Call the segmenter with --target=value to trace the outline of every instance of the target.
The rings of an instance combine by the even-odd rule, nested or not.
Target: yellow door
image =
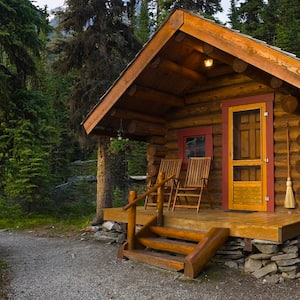
[[[228,140],[229,144],[228,173],[228,208],[236,210],[246,210],[267,211],[266,186],[266,164],[267,160],[266,155],[266,137],[266,123],[265,119],[266,103],[256,103],[231,107],[230,106],[228,118]]]

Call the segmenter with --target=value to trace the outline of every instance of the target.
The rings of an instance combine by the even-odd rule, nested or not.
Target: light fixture
[[[120,127],[118,131],[117,132],[117,140],[121,141],[123,138],[123,128],[122,119],[120,119]]]
[[[207,68],[209,68],[213,66],[213,59],[211,58],[208,58],[204,59],[204,66]]]

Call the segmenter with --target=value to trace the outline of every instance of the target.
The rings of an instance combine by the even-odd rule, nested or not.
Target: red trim
[[[213,158],[213,143],[212,132],[213,134],[212,126],[207,126],[209,127],[203,127],[191,128],[183,129],[178,132],[178,143],[179,147],[178,151],[179,153],[179,158],[183,159],[182,169],[186,169],[188,161],[185,158],[185,144],[184,142],[186,138],[190,137],[201,136],[205,135],[205,155]]]
[[[228,159],[229,155],[228,150],[228,108],[234,106],[265,102],[266,104],[267,111],[269,114],[267,118],[266,125],[266,138],[267,156],[269,161],[267,167],[267,193],[269,197],[269,200],[267,204],[267,212],[274,212],[275,208],[274,189],[274,163],[273,140],[274,140],[273,133],[273,106],[274,94],[267,94],[263,95],[260,95],[234,99],[225,101],[222,104],[222,123],[223,127],[222,132],[222,144],[223,148],[222,155],[222,206],[224,210],[228,209]]]

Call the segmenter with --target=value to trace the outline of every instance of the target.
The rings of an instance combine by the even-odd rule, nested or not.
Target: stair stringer
[[[211,228],[207,234],[206,237],[201,240],[196,246],[193,252],[192,252],[185,257],[184,264],[184,275],[191,278],[196,278],[203,269],[204,267],[215,254],[220,247],[225,243],[229,236],[230,230],[227,228]]]
[[[157,224],[157,216],[153,216],[149,222],[144,225],[143,226],[135,235],[135,245],[134,249],[143,249],[146,247],[144,246],[138,242],[138,239],[144,237],[148,237],[157,236],[151,231],[151,227]],[[120,247],[118,251],[117,257],[120,258],[126,258],[126,256],[124,254],[124,250],[128,250],[128,243],[126,240]]]

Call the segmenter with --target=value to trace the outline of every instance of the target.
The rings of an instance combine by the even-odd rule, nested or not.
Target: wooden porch
[[[173,212],[164,210],[164,226],[169,227],[206,232],[212,228],[228,228],[230,231],[230,237],[236,237],[266,240],[280,243],[300,235],[300,210],[294,209],[289,210],[283,208],[277,209],[275,213],[259,212],[232,212],[219,209],[208,209],[202,208],[198,214],[195,209],[178,209]],[[128,212],[123,210],[123,208],[108,208],[104,210],[104,219],[124,223],[128,223]],[[143,225],[150,221],[156,213],[156,208],[145,208],[141,206],[137,208],[137,224]]]

